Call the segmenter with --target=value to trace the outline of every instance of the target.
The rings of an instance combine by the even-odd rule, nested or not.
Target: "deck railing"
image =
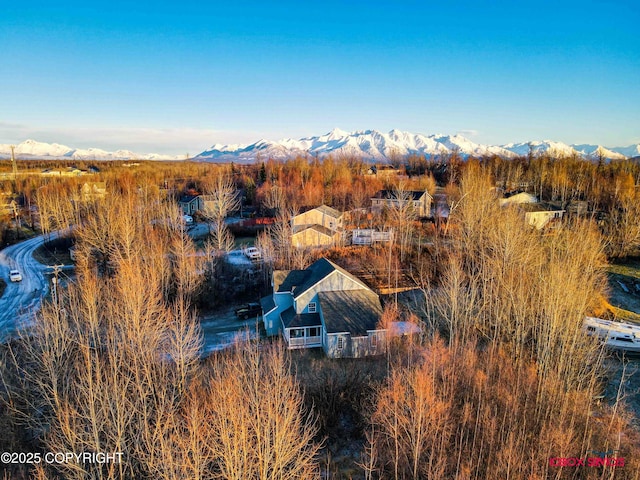
[[[317,347],[322,346],[322,336],[313,336],[309,337],[305,337],[289,338],[289,348],[304,348]]]

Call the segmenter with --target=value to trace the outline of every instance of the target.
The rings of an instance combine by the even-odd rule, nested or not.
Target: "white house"
[[[81,196],[84,201],[92,201],[102,199],[107,195],[107,190],[105,182],[85,182],[81,188]]]
[[[559,206],[546,202],[539,202],[535,203],[519,204],[519,208],[525,212],[525,219],[528,224],[539,230],[547,226],[551,221],[558,221],[563,218],[565,211]]]
[[[305,348],[322,347],[327,356],[334,358],[359,357],[382,354],[386,350],[387,330],[379,326],[382,310],[378,295],[356,277],[327,259],[321,258],[304,270],[273,271],[273,295],[262,298],[263,318],[265,329],[268,335],[282,334],[289,348]]]

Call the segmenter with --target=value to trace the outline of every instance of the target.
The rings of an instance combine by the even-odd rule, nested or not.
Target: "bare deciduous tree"
[[[316,478],[319,473],[316,456],[320,446],[313,441],[316,432],[315,421],[304,409],[302,395],[296,380],[289,372],[289,366],[282,346],[260,347],[254,344],[237,348],[230,357],[220,358],[209,382],[208,404],[212,434],[212,457],[218,459],[220,472],[219,478],[242,480],[248,478],[273,479],[291,479]]]

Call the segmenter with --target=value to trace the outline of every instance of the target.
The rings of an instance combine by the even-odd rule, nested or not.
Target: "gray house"
[[[405,207],[407,203],[411,205],[414,210],[419,217],[427,217],[431,216],[431,210],[432,196],[426,191],[399,191],[386,189],[378,191],[371,199],[372,204],[371,209],[373,213],[380,213],[386,208],[401,208]]]
[[[289,348],[307,348],[322,347],[327,356],[334,358],[361,357],[385,353],[387,340],[387,330],[379,325],[382,311],[378,295],[356,277],[327,259],[321,258],[305,270],[273,271],[273,295],[262,298],[263,317],[264,325],[268,335],[282,335]]]
[[[196,212],[202,210],[203,206],[202,196],[198,194],[185,194],[180,197],[179,202],[179,206],[182,210],[183,214],[188,215],[192,215]]]

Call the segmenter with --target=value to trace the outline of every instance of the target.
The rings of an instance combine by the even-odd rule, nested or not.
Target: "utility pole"
[[[53,269],[52,288],[52,293],[54,304],[59,307],[58,284],[60,283],[58,282],[59,278],[58,277],[63,265],[57,264],[49,267]]]

